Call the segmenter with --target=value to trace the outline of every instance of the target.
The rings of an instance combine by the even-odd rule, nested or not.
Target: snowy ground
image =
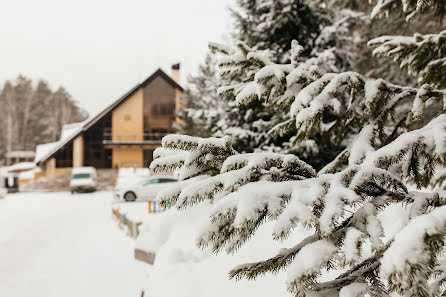
[[[67,297],[88,297],[115,296],[124,297],[141,296],[141,289],[146,278],[146,264],[133,260],[135,242],[123,234],[111,217],[111,193],[107,192],[73,195],[66,192],[57,193],[26,193],[12,194],[0,201],[0,296],[17,297],[29,296],[40,297],[62,296]]]

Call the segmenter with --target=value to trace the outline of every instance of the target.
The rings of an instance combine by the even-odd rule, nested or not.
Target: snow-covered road
[[[112,296],[127,297],[140,296],[145,276],[145,264],[133,260],[134,241],[126,236],[111,219],[111,194],[106,192],[72,195],[65,192],[60,193],[25,193],[9,195],[0,202],[0,296],[11,297],[50,297],[57,296],[90,297]]]

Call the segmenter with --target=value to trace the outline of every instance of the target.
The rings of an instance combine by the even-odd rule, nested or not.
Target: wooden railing
[[[160,144],[163,137],[170,133],[151,132],[137,133],[115,133],[104,131],[103,142],[105,144]]]

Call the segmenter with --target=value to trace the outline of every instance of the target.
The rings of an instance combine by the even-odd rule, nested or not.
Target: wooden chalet
[[[174,132],[173,125],[175,118],[175,111],[179,104],[179,97],[184,90],[179,84],[179,65],[173,65],[172,70],[172,78],[160,69],[156,71],[141,83],[137,85],[101,112],[84,122],[65,126],[60,141],[53,143],[37,146],[35,163],[42,168],[43,176],[50,177],[70,170],[74,167],[91,166],[97,168],[144,167],[149,165],[153,157],[153,150],[161,145],[161,140],[164,135]]]

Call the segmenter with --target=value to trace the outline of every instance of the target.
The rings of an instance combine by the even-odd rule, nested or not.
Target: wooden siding
[[[142,89],[137,91],[130,97],[112,112],[112,141],[118,141],[121,135],[134,135],[135,139],[131,140],[143,140],[142,137],[144,131],[143,122],[143,94]]]
[[[130,167],[134,166],[139,167],[143,167],[143,148],[136,146],[119,146],[113,148],[112,154],[113,164],[113,168]]]

